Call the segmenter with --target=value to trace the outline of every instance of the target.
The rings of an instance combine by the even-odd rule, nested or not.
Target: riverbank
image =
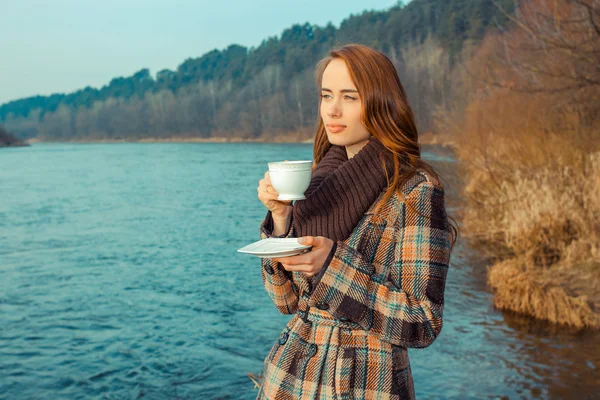
[[[458,146],[453,146],[458,160],[459,175],[464,179],[461,233],[473,247],[489,258],[487,282],[494,292],[494,305],[499,308],[557,324],[582,329],[600,329],[600,147],[596,141],[597,133],[574,124],[570,126],[563,124],[561,132],[553,129],[552,121],[539,119],[537,126],[527,118],[535,112],[521,105],[528,113],[514,108],[508,97],[486,103],[481,100],[467,109],[462,120],[444,121],[443,127],[452,127]]]
[[[1,126],[0,127],[0,148],[5,147],[19,147],[28,146],[29,144],[24,142],[13,135],[9,133]]]
[[[34,138],[27,140],[27,143],[313,143],[313,137],[309,134],[304,132],[252,138],[228,136],[206,137],[182,136],[135,138],[89,138],[75,139],[57,140],[41,138]],[[450,137],[432,134],[431,131],[421,135],[419,140],[422,145],[437,145],[454,148],[456,144]]]
[[[252,138],[224,137],[211,137],[207,138],[193,137],[172,137],[162,138],[157,137],[153,138],[125,138],[121,139],[109,138],[93,138],[79,139],[57,140],[51,140],[35,138],[27,141],[29,143],[312,143],[312,139],[300,139],[293,137]]]
[[[528,138],[490,138],[483,154],[476,149],[482,143],[470,142],[458,151],[467,182],[464,193],[467,203],[464,215],[463,227],[468,238],[494,260],[488,271],[488,282],[494,291],[494,303],[496,307],[524,314],[556,323],[581,328],[600,329],[600,152],[593,152],[594,146],[580,148],[569,143],[569,139],[545,134],[529,134]]]

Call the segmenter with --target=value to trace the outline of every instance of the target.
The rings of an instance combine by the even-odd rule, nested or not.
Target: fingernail
[[[306,241],[304,237],[300,237],[302,238],[298,238],[298,242],[300,243],[304,243]]]

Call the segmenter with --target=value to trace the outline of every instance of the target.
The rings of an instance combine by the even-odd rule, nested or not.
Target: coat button
[[[265,270],[269,275],[273,275],[275,271],[274,270],[272,266],[268,264],[265,265]]]
[[[318,347],[316,344],[311,344],[310,347],[309,353],[309,357],[314,357],[312,356],[316,355]]]
[[[286,343],[288,339],[289,336],[287,332],[281,335],[279,339],[279,344],[282,345]]]
[[[339,318],[339,321],[343,322],[347,322],[350,320],[346,318]]]
[[[318,309],[323,310],[328,310],[329,308],[329,304],[325,302],[321,302],[316,305]]]

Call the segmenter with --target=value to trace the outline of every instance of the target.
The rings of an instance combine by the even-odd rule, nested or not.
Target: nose
[[[327,109],[327,113],[328,117],[332,118],[341,116],[341,110],[337,103],[337,101],[331,101],[329,105],[328,103]]]

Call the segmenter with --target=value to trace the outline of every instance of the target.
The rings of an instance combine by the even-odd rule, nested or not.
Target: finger
[[[312,273],[312,267],[311,265],[303,264],[295,265],[283,264],[282,262],[282,265],[286,271],[295,271],[305,273]]]
[[[279,198],[279,194],[271,188],[269,188],[268,192],[262,192],[261,195],[264,196],[265,199],[270,200],[279,201],[278,198]]]
[[[314,261],[314,256],[310,251],[306,253],[294,256],[280,257],[280,262],[291,266],[308,265],[312,265]]]
[[[289,264],[280,263],[283,268],[287,271],[295,271],[294,266],[288,265]]]
[[[259,191],[275,193],[279,194],[278,193],[275,189],[270,183],[269,181],[265,180],[261,180],[257,189]]]
[[[278,198],[279,194],[270,186],[260,186],[256,189],[259,194],[259,198],[260,197],[266,200],[275,200]]]
[[[303,245],[310,245],[315,246],[315,240],[316,238],[312,236],[305,236],[298,238],[298,243],[302,244]]]
[[[300,242],[300,240],[299,239],[299,243],[307,245],[311,245],[314,247],[312,248],[317,248],[324,247],[329,240],[325,237],[321,236],[313,236],[311,237],[304,237],[306,240],[306,242]],[[299,238],[302,239],[304,238]]]
[[[298,262],[295,260],[296,256],[287,256],[289,257],[284,257],[274,258],[273,261],[281,263],[283,266],[284,262],[286,265],[294,266],[293,265]]]
[[[263,193],[264,196],[267,201],[279,201],[278,198],[278,194],[274,193],[270,192],[272,193]]]

